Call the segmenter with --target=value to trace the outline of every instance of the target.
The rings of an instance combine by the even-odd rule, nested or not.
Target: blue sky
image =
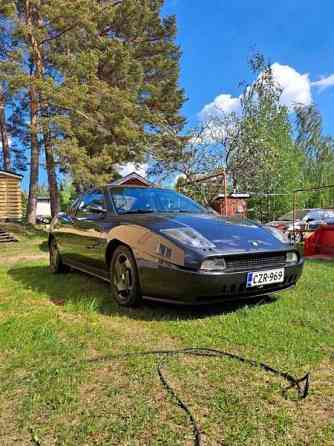
[[[249,57],[255,49],[264,54],[272,63],[276,63],[278,67],[287,66],[292,69],[279,69],[280,78],[284,80],[284,76],[290,76],[290,84],[287,80],[290,91],[295,86],[298,94],[306,94],[307,87],[312,100],[318,105],[323,117],[325,131],[334,135],[334,77],[327,82],[333,84],[325,89],[311,82],[319,81],[322,77],[327,78],[334,74],[334,0],[313,1],[309,0],[221,0],[166,0],[164,14],[176,14],[178,31],[177,40],[182,49],[181,72],[180,84],[185,90],[188,100],[183,108],[183,113],[191,124],[195,122],[204,106],[211,103],[220,94],[228,94],[237,98],[242,91],[238,85],[240,81],[251,79],[247,63]]]

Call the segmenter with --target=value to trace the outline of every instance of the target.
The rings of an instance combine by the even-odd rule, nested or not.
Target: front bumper
[[[291,266],[284,266],[285,270],[285,279],[283,283],[273,284],[250,288],[246,288],[247,275],[247,271],[240,272],[212,273],[208,273],[179,269],[173,269],[161,266],[152,268],[146,266],[141,268],[140,275],[141,286],[144,297],[187,304],[199,304],[219,302],[248,298],[280,291],[291,287],[296,284],[302,273],[303,267],[303,259],[296,264]],[[262,271],[258,269],[256,271]]]

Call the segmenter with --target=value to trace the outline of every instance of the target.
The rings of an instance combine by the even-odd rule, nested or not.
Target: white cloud
[[[272,66],[272,70],[274,79],[282,89],[282,94],[280,99],[282,104],[286,106],[291,110],[295,104],[308,105],[312,104],[311,83],[308,74],[300,74],[293,68],[287,65],[282,65],[278,63],[274,63]]]
[[[334,74],[331,75],[327,77],[323,77],[319,80],[318,81],[314,81],[310,84],[314,87],[319,88],[320,91],[322,91],[332,86],[334,86]]]
[[[274,79],[282,89],[282,94],[280,100],[282,105],[286,105],[291,112],[295,104],[300,104],[306,106],[312,104],[312,87],[318,88],[321,91],[334,85],[334,74],[323,78],[318,81],[311,81],[309,77],[308,73],[302,74],[289,65],[282,65],[277,62],[271,65]],[[234,97],[229,94],[223,93],[218,96],[210,103],[204,106],[199,114],[199,118],[203,121],[232,112],[238,113],[241,107],[240,102],[240,97]]]
[[[140,164],[130,162],[125,164],[118,167],[118,171],[120,175],[125,176],[133,172],[134,172],[144,177],[146,176],[146,172],[148,168],[148,166],[146,163]]]
[[[204,107],[200,113],[200,117],[202,120],[206,120],[215,116],[218,116],[222,114],[227,114],[232,112],[239,113],[241,105],[240,102],[240,97],[234,97],[229,94],[221,94],[214,99],[214,101],[204,106]]]

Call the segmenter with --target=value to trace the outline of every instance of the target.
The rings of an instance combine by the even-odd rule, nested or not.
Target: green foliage
[[[296,109],[296,145],[303,159],[303,165],[301,173],[303,181],[304,188],[309,188],[320,187],[324,185],[334,185],[334,139],[323,134],[321,116],[315,105],[305,107],[299,105]],[[334,207],[334,186],[333,188],[320,192],[301,193],[298,198],[300,206],[307,207]]]
[[[54,98],[66,113],[54,119],[54,125],[64,137],[59,138],[57,145],[62,164],[72,175],[75,183],[87,185],[107,182],[113,177],[118,164],[130,161],[140,162],[158,146],[163,148],[177,140],[176,134],[182,128],[183,122],[179,112],[185,98],[177,83],[179,72],[179,50],[175,43],[175,19],[171,17],[161,19],[160,12],[163,2],[151,1],[125,0],[117,3],[109,2],[103,6],[98,2],[88,2],[89,6],[86,12],[77,18],[83,25],[73,27],[64,38],[56,39],[49,44],[52,49],[54,66],[63,74],[64,79]],[[173,137],[169,136],[171,128],[174,132]]]
[[[71,203],[72,203],[77,194],[75,188],[73,184],[69,179],[65,179],[65,181],[60,187],[60,207],[61,211],[66,211]]]
[[[228,168],[232,175],[234,184],[241,190],[254,193],[250,205],[254,210],[254,216],[262,220],[267,220],[274,218],[290,209],[292,205],[292,199],[291,192],[302,185],[299,173],[302,163],[302,158],[294,143],[291,125],[287,108],[280,103],[281,90],[274,81],[270,65],[265,63],[263,57],[257,55],[251,61],[251,67],[256,78],[255,82],[245,88],[241,101],[242,112],[236,123],[239,137],[232,142],[228,159]]]

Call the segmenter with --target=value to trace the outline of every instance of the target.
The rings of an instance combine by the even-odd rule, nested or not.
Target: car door
[[[70,261],[75,266],[100,276],[107,277],[107,272],[105,262],[105,252],[107,244],[107,236],[110,226],[108,205],[106,199],[105,192],[101,190],[93,190],[83,195],[72,216],[70,249],[69,250]]]

